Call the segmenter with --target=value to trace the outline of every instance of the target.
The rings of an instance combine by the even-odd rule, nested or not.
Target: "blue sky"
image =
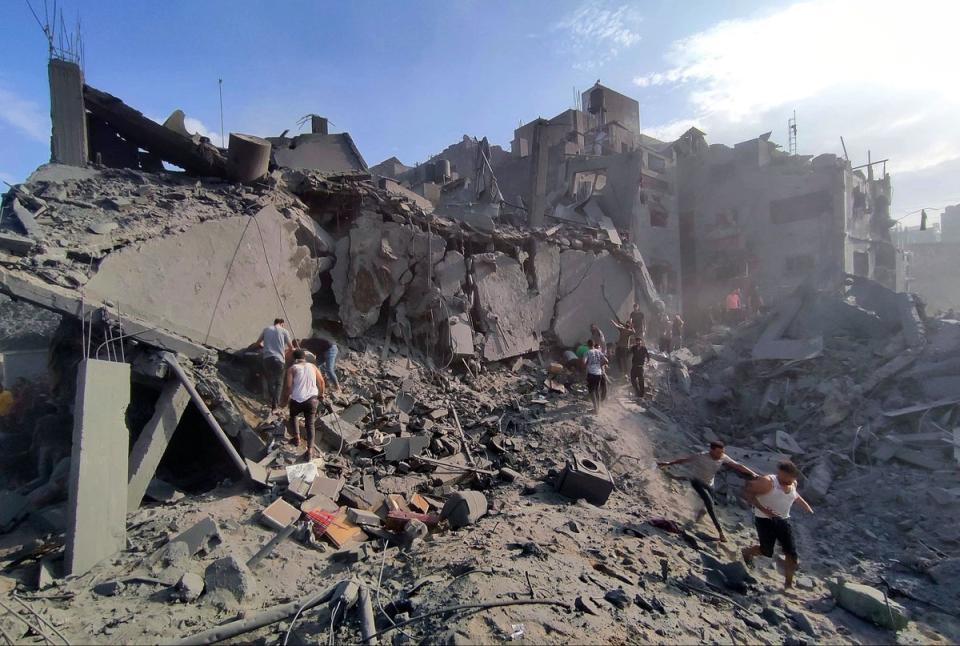
[[[786,119],[797,109],[802,153],[841,152],[839,138],[843,134],[854,163],[864,163],[868,147],[875,158],[890,157],[895,189],[894,213],[960,201],[960,127],[953,123],[960,92],[947,86],[954,75],[947,61],[959,3],[852,1],[769,2],[739,1],[569,2],[315,2],[59,0],[69,25],[80,15],[85,46],[87,81],[160,120],[179,107],[189,116],[188,126],[219,139],[217,78],[223,78],[225,130],[267,135],[298,131],[297,120],[310,111],[329,117],[334,131],[349,131],[370,165],[394,154],[407,163],[420,161],[470,133],[507,147],[518,122],[553,115],[573,105],[574,89],[584,90],[598,80],[640,100],[642,127],[650,134],[669,139],[693,124],[702,127],[711,142],[731,144],[773,130],[773,140],[786,144]],[[23,0],[7,0],[0,11],[4,32],[0,48],[0,178],[18,182],[47,158],[49,125],[45,40]],[[30,0],[40,10],[44,0]]]

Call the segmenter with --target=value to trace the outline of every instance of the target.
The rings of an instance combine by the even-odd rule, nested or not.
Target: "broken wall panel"
[[[65,549],[65,571],[69,576],[82,574],[101,561],[126,548],[126,527],[129,433],[125,423],[126,409],[130,401],[130,364],[87,359],[80,363],[78,370],[68,498],[68,519]]]
[[[86,287],[88,297],[118,303],[123,311],[177,333],[193,341],[221,348],[240,348],[248,346],[275,317],[285,318],[297,337],[308,336],[312,327],[311,307],[315,265],[307,248],[296,244],[297,223],[284,218],[274,207],[265,207],[252,219],[248,217],[232,217],[200,223],[177,235],[161,238],[108,255]]]
[[[560,253],[560,272],[559,289],[553,331],[562,344],[572,347],[590,337],[589,326],[593,323],[597,324],[611,343],[617,339],[617,332],[610,319],[615,317],[622,321],[627,319],[634,303],[634,285],[632,269],[606,252],[598,254],[575,250],[569,250]]]
[[[542,316],[540,301],[529,293],[527,278],[518,260],[498,252],[473,256],[473,274],[477,297],[478,322],[486,331],[486,338],[483,350],[483,358],[489,361],[500,360],[538,350],[540,343],[539,329]]]

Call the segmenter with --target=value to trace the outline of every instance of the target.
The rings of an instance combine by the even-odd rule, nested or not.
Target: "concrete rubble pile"
[[[225,150],[186,130],[181,110],[161,125],[84,81],[77,67],[53,61],[53,159],[5,194],[0,212],[0,292],[13,301],[0,303],[4,375],[18,376],[0,420],[4,448],[0,498],[0,593],[18,606],[0,617],[0,634],[12,642],[306,642],[623,641],[627,633],[642,641],[769,643],[947,641],[960,633],[947,617],[957,605],[957,524],[942,521],[959,506],[960,322],[926,317],[921,301],[863,278],[849,278],[842,294],[803,287],[759,317],[650,351],[647,397],[635,398],[623,374],[611,367],[604,413],[587,415],[583,366],[573,353],[596,323],[610,341],[637,303],[646,316],[648,342],[665,332],[659,315],[679,311],[677,292],[665,303],[654,285],[677,287],[677,273],[661,263],[654,280],[637,245],[657,246],[607,215],[642,215],[660,230],[671,191],[660,156],[631,149],[633,120],[603,120],[618,95],[598,85],[590,90],[593,135],[549,142],[543,119],[520,128],[513,154],[468,137],[442,154],[459,162],[456,178],[448,158],[406,168],[394,158],[371,172],[348,134],[329,134],[326,119],[311,114],[311,134],[263,138],[233,133]],[[778,596],[775,568],[746,568],[735,549],[681,520],[691,510],[678,485],[653,466],[661,453],[701,449],[711,439],[724,439],[733,457],[769,474],[787,456],[803,469],[802,491],[823,512],[804,530],[804,562],[795,596]],[[315,446],[306,449],[284,415],[264,405],[262,354],[253,342],[274,317],[284,318],[295,339],[336,341],[341,388],[329,388],[318,410]],[[749,512],[722,479],[718,489],[732,544],[751,542]],[[558,117],[578,133],[587,116],[576,109]],[[618,191],[631,192],[631,213],[617,213]],[[564,179],[548,193],[547,173]]]

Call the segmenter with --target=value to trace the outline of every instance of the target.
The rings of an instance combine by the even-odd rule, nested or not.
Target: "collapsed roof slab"
[[[298,225],[269,205],[252,217],[233,217],[202,222],[177,235],[158,238],[108,255],[86,287],[88,297],[118,303],[125,314],[147,321],[197,343],[223,349],[245,347],[256,339],[264,327],[277,317],[284,318],[297,337],[309,336],[312,327],[311,304],[316,265],[307,248],[297,244],[295,235]]]
[[[89,112],[105,122],[126,140],[152,153],[165,161],[172,163],[195,175],[225,178],[228,177],[227,159],[217,148],[208,143],[196,143],[190,138],[151,120],[116,97],[85,84],[83,90],[84,105]]]
[[[540,345],[539,328],[542,312],[539,300],[531,297],[526,276],[521,265],[517,260],[501,252],[473,255],[473,275],[481,321],[487,331],[482,357],[488,361],[495,361],[537,351]]]

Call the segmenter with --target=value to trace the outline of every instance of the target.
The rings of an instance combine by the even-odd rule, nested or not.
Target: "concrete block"
[[[573,346],[589,337],[589,325],[596,322],[608,340],[613,341],[619,335],[609,320],[615,315],[621,320],[626,320],[631,311],[634,300],[633,268],[606,253],[594,254],[590,252],[567,250],[559,254],[560,272],[553,330],[563,345]]]
[[[481,492],[475,491],[456,492],[448,498],[443,507],[440,514],[441,520],[446,519],[452,528],[459,528],[476,523],[479,519],[487,513],[488,507],[487,499]]]
[[[205,587],[204,578],[195,573],[187,572],[180,579],[176,585],[177,596],[180,600],[188,602],[196,600],[203,592]]]
[[[352,446],[360,441],[362,433],[359,428],[338,417],[336,413],[332,413],[317,420],[318,439],[330,448],[338,451],[341,447],[346,448]]]
[[[837,580],[828,581],[827,585],[839,605],[851,613],[880,627],[895,631],[905,628],[909,620],[905,607],[885,596],[883,592],[869,586]]]
[[[536,299],[531,297],[528,281],[521,265],[517,260],[502,253],[473,255],[473,277],[482,328],[487,332],[482,356],[488,361],[496,361],[538,350],[540,345],[539,329],[542,311]]]
[[[156,403],[153,415],[144,427],[130,451],[127,496],[127,510],[131,512],[137,509],[152,479],[186,407],[190,400],[190,395],[179,381],[173,380],[165,385]]]
[[[345,483],[343,478],[336,479],[320,476],[313,480],[309,492],[309,496],[322,495],[335,500],[338,496]]]
[[[582,454],[574,453],[572,460],[568,461],[564,470],[559,477],[557,485],[557,492],[567,497],[577,499],[582,498],[595,505],[601,506],[606,502],[614,488],[612,479],[606,467],[598,460],[592,459]]]
[[[173,547],[176,543],[185,546],[183,550],[189,557],[202,552],[209,552],[222,541],[216,522],[210,517],[206,517],[189,528],[176,536],[164,546],[157,550],[149,559],[150,564],[160,561],[164,555],[172,551],[178,551]]]
[[[366,526],[379,527],[381,524],[381,519],[374,513],[370,511],[354,509],[347,509],[346,516],[349,521],[359,526]]]
[[[76,63],[66,61],[53,57],[48,64],[48,76],[50,89],[52,130],[51,141],[51,161],[72,166],[86,166],[88,159],[88,144],[87,121],[83,91],[84,81],[82,71]]]
[[[316,510],[331,512],[337,512],[340,506],[332,499],[324,495],[313,495],[300,504],[300,510],[305,513]]]
[[[279,531],[285,528],[292,523],[298,521],[302,512],[282,499],[277,499],[260,513],[260,520],[266,526]]]
[[[383,447],[385,461],[391,462],[408,459],[418,455],[430,445],[430,437],[426,435],[415,435],[417,436],[395,437],[390,437],[386,439],[390,440]]]
[[[472,326],[461,317],[456,316],[449,318],[447,327],[450,350],[454,358],[467,357],[471,357],[475,355],[474,340],[474,332]]]
[[[126,548],[126,527],[129,435],[125,421],[126,409],[130,401],[130,364],[88,359],[79,363],[74,420],[73,439],[68,499],[68,523],[65,547],[65,572],[68,576],[82,574],[99,562]]]
[[[227,165],[231,180],[243,183],[248,183],[263,177],[268,170],[272,148],[270,141],[255,136],[236,133],[230,133],[229,140]]]

